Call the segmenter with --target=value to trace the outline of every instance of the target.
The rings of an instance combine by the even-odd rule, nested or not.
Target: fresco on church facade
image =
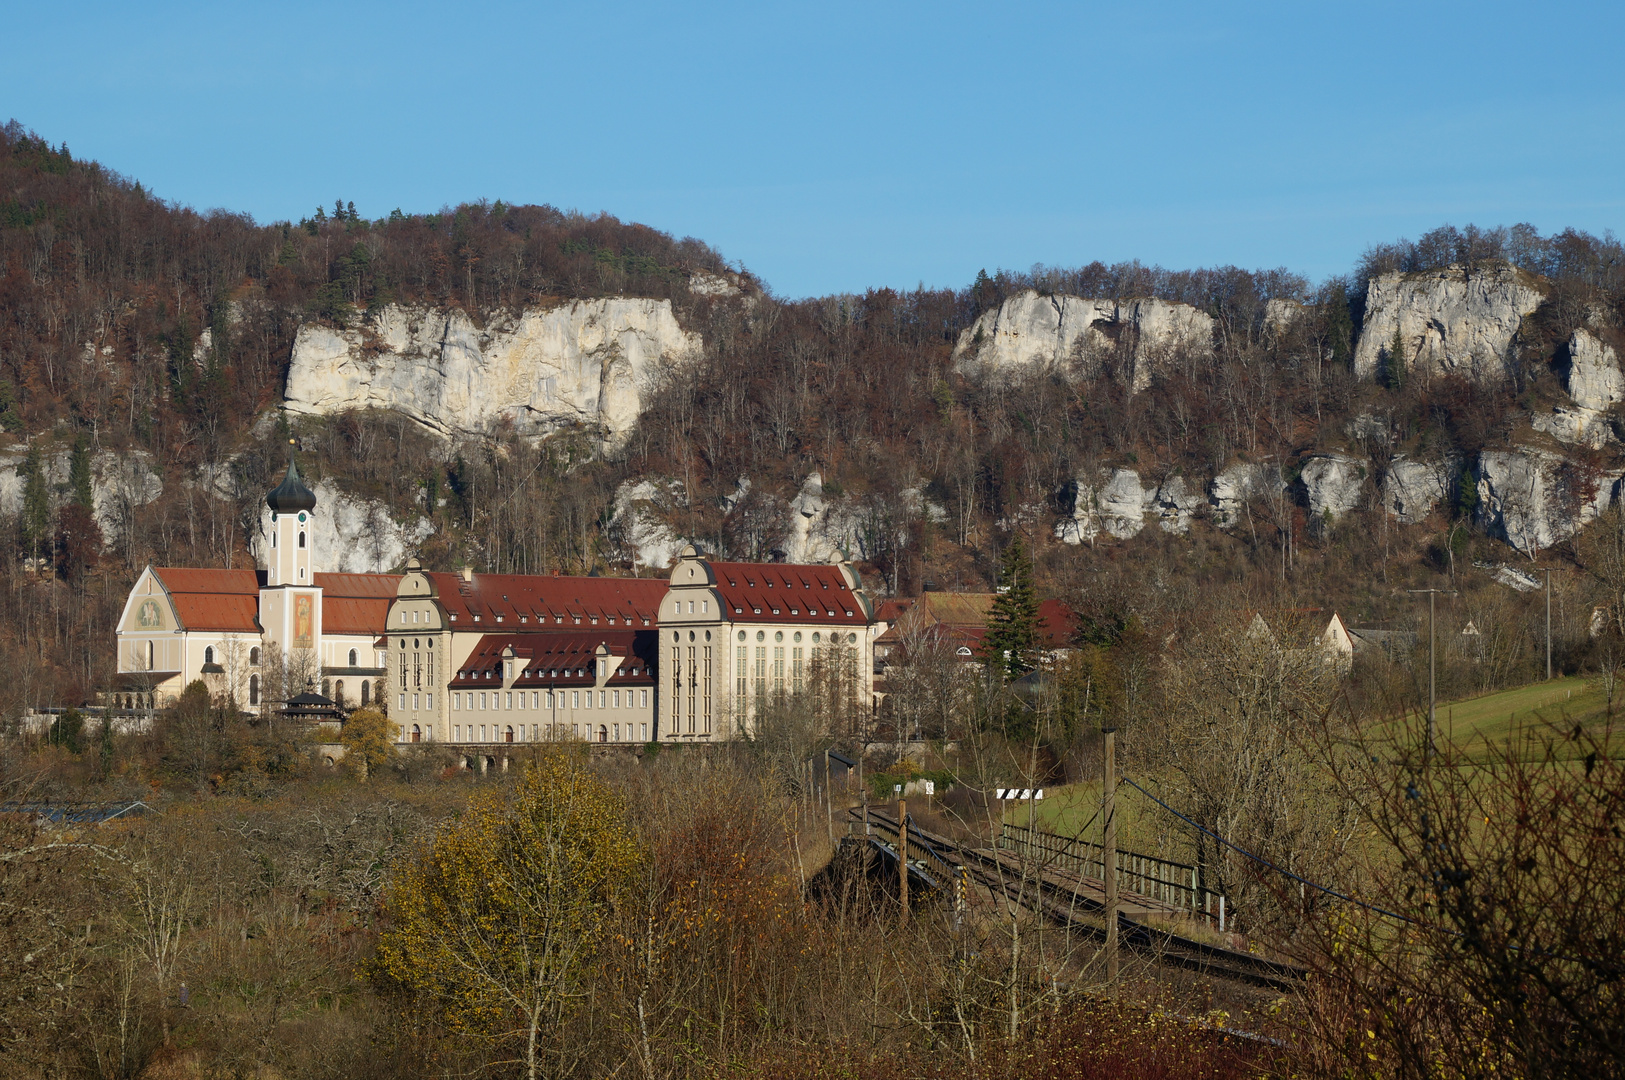
[[[139,627],[144,629],[153,628],[162,628],[163,620],[160,606],[156,600],[148,599],[140,606],[137,619]]]
[[[312,649],[314,645],[313,620],[313,598],[306,593],[294,597],[294,615],[293,648]]]

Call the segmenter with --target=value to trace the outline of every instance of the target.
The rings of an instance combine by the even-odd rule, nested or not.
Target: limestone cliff
[[[1376,378],[1398,330],[1407,371],[1453,372],[1481,382],[1506,378],[1515,338],[1524,317],[1538,309],[1544,294],[1538,278],[1505,265],[1470,268],[1459,266],[1417,273],[1386,273],[1370,280],[1364,320],[1354,359],[1355,375],[1368,379]]]
[[[1211,316],[1188,305],[1155,299],[1122,300],[1090,299],[1027,290],[1006,299],[998,308],[984,312],[962,333],[954,351],[954,363],[962,373],[981,376],[1013,374],[1079,362],[1089,369],[1105,354],[1116,356],[1119,344],[1127,356],[1130,370],[1117,372],[1136,392],[1149,386],[1159,364],[1178,351],[1211,351],[1213,324]]]
[[[1536,412],[1532,418],[1532,426],[1563,442],[1600,449],[1614,439],[1613,425],[1606,412],[1625,399],[1625,375],[1621,371],[1615,349],[1584,328],[1574,331],[1561,359],[1560,371],[1572,405],[1557,405],[1550,413]]]
[[[494,313],[479,327],[462,311],[390,305],[348,330],[314,323],[301,328],[294,343],[285,397],[290,411],[321,414],[354,409],[392,409],[443,435],[480,434],[508,422],[522,433],[540,435],[567,428],[587,428],[614,442],[630,431],[661,368],[699,354],[701,339],[679,326],[668,300],[607,298],[569,302],[553,307]]]
[[[1516,446],[1506,450],[1484,450],[1479,456],[1477,475],[1479,524],[1487,534],[1503,539],[1531,558],[1537,552],[1572,536],[1584,525],[1606,510],[1617,496],[1622,473],[1617,470],[1596,472],[1553,452],[1530,446]]]
[[[135,513],[161,496],[164,489],[163,479],[147,451],[134,451],[123,455],[104,450],[91,456],[93,515],[105,541],[110,543],[124,535]],[[27,456],[25,448],[19,446],[0,454],[0,513],[9,517],[18,514],[22,507],[24,482],[19,472]],[[41,454],[41,468],[47,487],[54,494],[51,501],[53,508],[62,501],[69,483],[71,454],[68,449]]]

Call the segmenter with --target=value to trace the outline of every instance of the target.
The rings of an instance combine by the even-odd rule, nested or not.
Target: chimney
[[[461,577],[464,582],[472,582],[473,574],[472,566],[466,565],[461,568],[460,573]]]

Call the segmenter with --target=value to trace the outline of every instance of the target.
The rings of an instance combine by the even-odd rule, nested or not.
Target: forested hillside
[[[1539,552],[1587,572],[1563,576],[1558,610],[1561,663],[1581,665],[1592,651],[1592,609],[1622,592],[1596,527],[1525,543],[1482,502],[1506,486],[1482,456],[1490,448],[1557,455],[1578,525],[1610,506],[1598,494],[1620,474],[1606,408],[1593,445],[1556,444],[1529,425],[1577,392],[1563,373],[1577,331],[1615,347],[1625,294],[1621,244],[1581,233],[1443,227],[1414,242],[1375,246],[1347,276],[1314,283],[1286,269],[1172,271],[1133,263],[984,273],[966,287],[785,300],[697,239],[678,240],[647,226],[498,201],[368,218],[343,199],[301,221],[258,224],[240,214],[177,207],[98,163],[79,161],[12,122],[0,134],[0,421],[12,443],[0,506],[21,558],[4,562],[0,647],[18,660],[3,706],[87,698],[111,670],[111,619],[143,564],[246,565],[260,500],[292,434],[307,472],[427,525],[422,558],[499,570],[651,572],[635,524],[739,558],[770,558],[818,504],[845,516],[841,542],[881,594],[989,586],[1013,529],[1033,540],[1043,590],[1073,599],[1091,626],[1177,625],[1188,608],[1327,607],[1355,622],[1411,625],[1417,607],[1404,588],[1453,579],[1452,629],[1471,619],[1499,642],[1493,667],[1465,665],[1461,679],[1487,685],[1534,670],[1534,609],[1494,574]],[[628,440],[610,445],[589,429],[529,438],[496,426],[478,437],[446,439],[388,411],[288,417],[278,410],[299,328],[321,324],[366,335],[391,305],[464,312],[477,328],[502,313],[615,295],[665,300],[704,353],[643,390],[643,410]],[[1413,377],[1390,358],[1377,379],[1355,378],[1355,357],[1373,280],[1449,268],[1513,267],[1540,305],[1515,323],[1509,378]],[[1087,360],[982,379],[957,358],[982,319],[1030,290],[1041,296],[1182,303],[1211,321],[1210,342],[1161,357],[1146,387],[1114,375],[1140,347],[1138,323],[1103,323]],[[1068,529],[1110,502],[1102,476],[1126,469],[1162,493],[1180,476],[1198,493],[1236,467],[1268,466],[1279,485],[1241,488],[1230,503],[1178,504],[1180,528]],[[1422,513],[1394,512],[1386,478],[1395,462],[1424,460],[1447,481]],[[1322,506],[1319,460],[1348,473],[1333,514]],[[114,515],[111,471],[151,471]]]

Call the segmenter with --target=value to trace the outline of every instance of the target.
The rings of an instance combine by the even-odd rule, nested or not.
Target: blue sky
[[[979,269],[1134,259],[1171,266],[1285,266],[1316,278],[1345,271],[1367,246],[1448,222],[1616,229],[1625,200],[1625,4],[1303,3],[1288,4],[401,4],[7,4],[0,118],[8,116],[185,204],[245,211],[261,221],[297,218],[343,197],[369,217],[486,198],[608,213],[707,241],[790,297],[890,286],[966,285]]]

